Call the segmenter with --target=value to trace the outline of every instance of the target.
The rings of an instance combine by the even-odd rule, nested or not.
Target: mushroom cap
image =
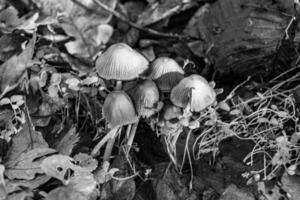
[[[159,92],[157,87],[155,83],[151,80],[143,80],[140,82],[133,88],[128,92],[134,102],[136,110],[139,115],[143,117],[149,117],[155,113],[155,108],[159,100]]]
[[[131,100],[129,96],[123,91],[114,91],[109,94],[108,95],[105,100],[102,108],[102,112],[104,117],[109,123],[111,127],[121,126],[124,125],[134,123],[138,121],[138,117],[136,114],[135,109]]]
[[[116,80],[131,80],[136,78],[146,70],[148,69],[149,62],[144,56],[131,48],[131,47],[124,43],[118,43],[111,46],[102,54],[97,58],[96,63],[96,70],[99,75],[103,78],[109,80],[113,79]]]
[[[169,92],[178,82],[184,78],[184,72],[183,70],[176,61],[171,58],[165,57],[160,57],[156,59],[155,59],[153,63],[151,64],[148,77],[154,80],[156,83],[159,89],[164,92]]]
[[[162,119],[166,121],[168,121],[175,118],[178,119],[182,116],[182,112],[180,108],[174,105],[170,104],[166,104],[163,108],[162,111],[161,116],[162,114]]]
[[[199,112],[201,111],[215,102],[216,98],[216,94],[214,90],[210,86],[206,79],[199,75],[193,74],[195,75],[190,75],[190,76],[183,79],[172,89],[170,97],[171,100],[174,105],[185,108],[188,104],[189,102],[190,104],[190,110],[192,111]]]

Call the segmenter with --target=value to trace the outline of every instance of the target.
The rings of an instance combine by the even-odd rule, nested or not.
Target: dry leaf
[[[67,133],[59,142],[56,146],[55,148],[60,154],[65,155],[71,155],[72,152],[74,147],[79,141],[80,138],[76,131],[76,127],[72,127]]]
[[[34,194],[32,193],[34,192],[23,190],[25,191],[19,191],[15,193],[9,194],[7,198],[9,200],[26,200],[30,199],[29,200],[33,199]]]
[[[85,195],[82,193],[77,191],[70,187],[68,187],[62,186],[64,187],[60,187],[53,189],[55,190],[50,191],[48,195],[45,199],[46,200],[89,200],[89,198]]]
[[[42,136],[40,132],[34,131],[29,131],[29,129],[28,124],[24,124],[23,129],[17,134],[13,136],[12,140],[12,144],[9,150],[5,160],[7,162],[12,162],[17,159],[21,154],[31,150],[31,149],[38,148],[46,148],[49,146],[48,145]]]
[[[0,163],[0,200],[5,200],[6,198],[7,193],[6,188],[6,186],[4,178],[4,173],[5,169],[4,165],[1,165]]]
[[[75,162],[71,157],[63,155],[54,155],[44,159],[41,165],[41,169],[49,176],[59,179],[64,185],[68,185],[69,186],[77,191],[81,192],[86,195],[90,195],[95,191],[97,184],[97,183],[92,173],[88,170],[79,166],[74,164]]]
[[[36,36],[34,36],[29,42],[25,49],[23,51],[20,55],[16,55],[12,57],[5,62],[0,66],[0,82],[1,88],[0,88],[2,93],[1,96],[17,87],[19,79],[24,73],[26,69],[32,62],[32,58],[35,44]]]
[[[167,19],[174,14],[179,12],[183,10],[182,5],[182,0],[175,0],[171,1],[161,1],[160,3],[156,2],[156,3],[149,4],[149,7],[141,14],[140,15],[138,19],[138,23],[144,26],[148,26],[155,23],[161,21],[159,20]],[[187,8],[186,6],[185,9]]]
[[[83,153],[79,153],[74,156],[74,160],[78,161],[80,166],[86,169],[87,169],[92,172],[93,171],[97,168],[98,164],[98,161],[91,156],[87,154]]]
[[[220,198],[220,200],[239,200],[255,200],[254,195],[250,193],[245,190],[241,189],[239,189],[236,185],[232,184],[226,188],[224,192]]]
[[[289,175],[285,172],[282,177],[281,180],[282,185],[282,189],[283,189],[290,195],[291,199],[295,200],[299,199],[300,195],[300,189],[299,191],[300,185],[300,176],[296,175],[290,176],[292,175]]]
[[[50,178],[46,176],[40,175],[42,176],[38,176],[34,178],[36,179],[28,180],[6,180],[6,189],[7,193],[11,194],[15,192],[17,193],[25,189],[32,190],[36,189],[37,188],[41,185],[47,182]]]
[[[34,178],[36,174],[42,174],[43,172],[40,167],[41,160],[40,162],[39,158],[40,158],[47,155],[52,154],[56,152],[56,150],[47,148],[36,148],[22,154],[17,158],[14,160],[5,163],[6,168],[5,175],[10,179],[23,179],[30,180]]]

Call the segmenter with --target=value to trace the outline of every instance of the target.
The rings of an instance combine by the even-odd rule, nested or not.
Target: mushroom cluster
[[[193,113],[202,111],[215,103],[217,95],[211,84],[208,83],[206,79],[199,75],[194,74],[186,77],[184,71],[176,61],[171,58],[165,57],[158,57],[150,64],[144,56],[126,44],[122,43],[118,43],[111,46],[97,58],[95,70],[100,77],[115,84],[114,89],[110,91],[105,99],[102,110],[103,116],[112,130],[99,142],[100,146],[107,142],[104,159],[104,161],[109,161],[113,143],[116,137],[120,133],[122,126],[127,126],[126,136],[127,142],[127,150],[130,150],[140,118],[145,118],[156,127],[160,129],[160,135],[171,136],[173,145],[184,127],[196,129]],[[99,150],[99,144],[96,150]]]

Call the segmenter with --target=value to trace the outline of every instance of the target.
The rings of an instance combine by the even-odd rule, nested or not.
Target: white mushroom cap
[[[113,127],[125,125],[137,122],[138,121],[138,117],[136,114],[135,109],[131,100],[129,96],[123,91],[112,91],[106,98],[103,105],[102,112],[104,117],[109,123],[111,127]]]
[[[184,72],[183,70],[176,61],[170,58],[166,57],[158,57],[151,65],[149,71],[149,78],[153,79],[156,83],[159,89],[164,92],[170,92],[170,91],[178,82],[184,78]]]
[[[181,80],[178,84],[178,85],[173,88],[171,92],[170,98],[173,104],[177,106],[185,108],[190,102],[190,110],[193,112],[199,112],[214,103],[216,99],[216,95],[215,91],[211,88],[206,79],[199,75],[194,74]]]
[[[131,48],[131,47],[124,43],[118,43],[111,46],[102,54],[97,58],[96,63],[96,70],[99,75],[103,78],[109,80],[113,79],[116,80],[131,80],[136,78],[146,70],[148,69],[149,62],[144,56]]]
[[[156,109],[155,109],[157,104],[159,100],[159,92],[157,87],[155,83],[151,80],[143,80],[143,81],[139,83],[133,88],[129,91],[129,95],[131,96],[133,100],[138,114],[143,117],[149,117],[155,113]]]

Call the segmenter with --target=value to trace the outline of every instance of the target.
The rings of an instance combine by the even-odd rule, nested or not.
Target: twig
[[[35,131],[34,124],[33,126],[32,120],[30,116],[30,115],[27,105],[27,100],[25,95],[24,98],[25,101],[24,106],[24,111],[25,117],[28,127],[28,131],[31,143],[30,144],[32,149],[34,148],[33,144],[34,145],[33,135]]]
[[[92,1],[95,3],[103,9],[110,13],[120,20],[124,22],[134,28],[138,29],[138,30],[146,32],[152,35],[153,35],[166,38],[172,38],[180,40],[184,40],[193,39],[189,36],[184,36],[174,33],[163,33],[150,28],[144,27],[129,20],[123,15],[115,10],[110,8],[106,5],[99,1],[95,0]],[[103,13],[102,13],[96,9],[88,7],[79,1],[77,0],[73,0],[71,1],[87,10],[88,10],[93,12],[98,15],[103,15]],[[193,38],[194,39],[199,39],[197,38]]]
[[[223,101],[228,101],[226,100],[232,99],[235,94],[236,90],[237,90],[242,86],[248,82],[251,78],[251,76],[248,76],[246,80],[236,86],[227,96]]]
[[[132,175],[127,177],[118,177],[112,176],[112,179],[120,181],[125,181],[133,178],[139,175],[139,173],[137,172]]]

